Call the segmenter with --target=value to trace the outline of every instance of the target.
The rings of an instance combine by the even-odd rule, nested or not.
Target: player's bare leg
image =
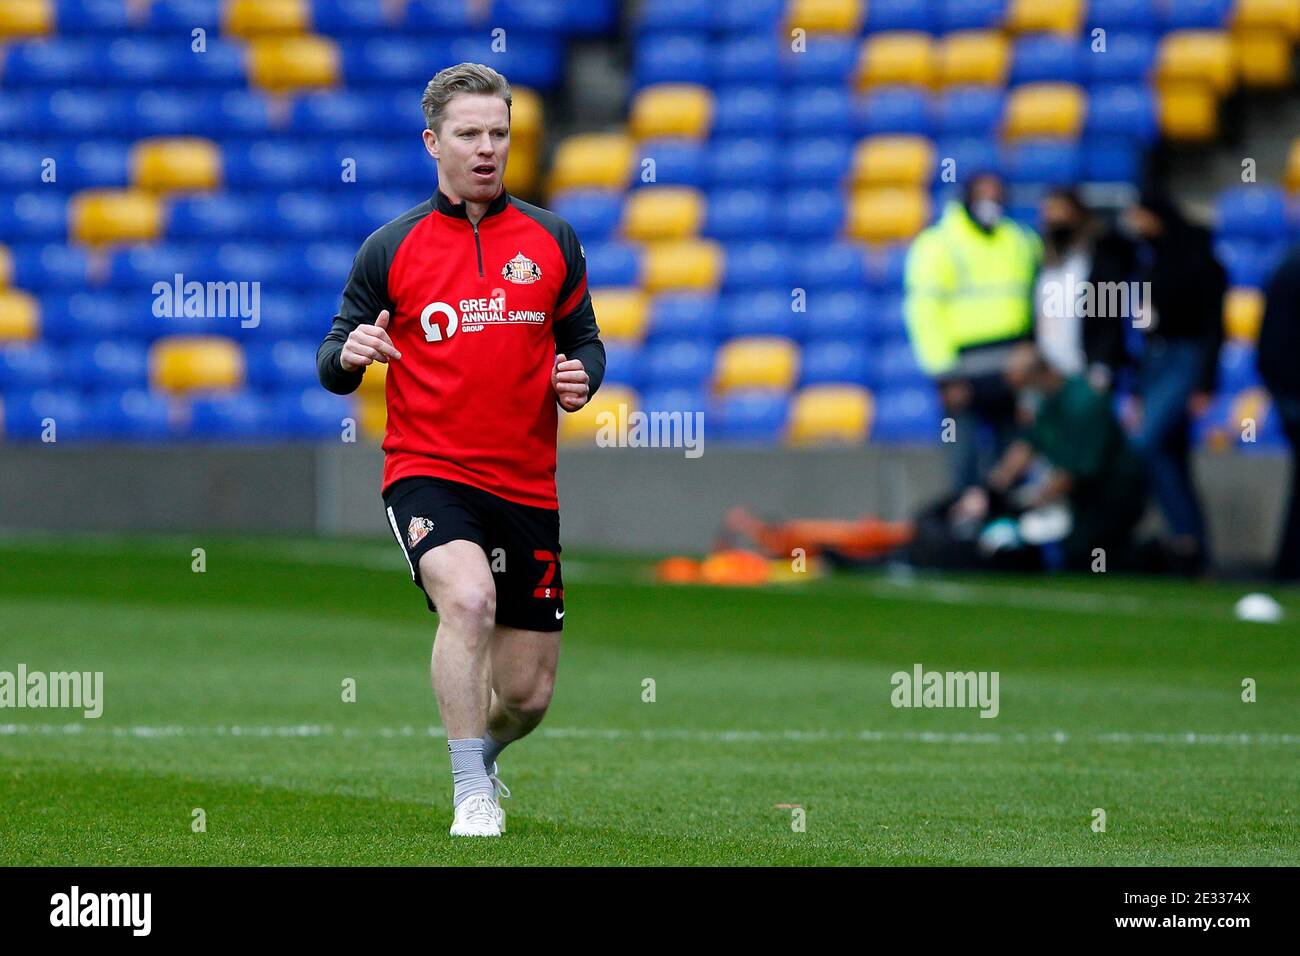
[[[474,542],[456,540],[427,551],[420,559],[419,568],[422,582],[437,607],[439,619],[431,660],[432,683],[447,736],[453,771],[455,815],[452,835],[500,835],[500,825],[494,790],[483,765],[483,736],[489,701],[490,648],[496,608],[495,585],[484,551]]]

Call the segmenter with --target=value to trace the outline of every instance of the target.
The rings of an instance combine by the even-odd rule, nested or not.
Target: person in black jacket
[[[1284,581],[1300,581],[1300,367],[1296,366],[1300,358],[1300,245],[1291,250],[1271,279],[1266,290],[1266,304],[1257,347],[1257,367],[1264,383],[1271,393],[1287,439],[1292,449],[1292,467],[1290,491],[1285,521],[1273,570],[1274,577]]]
[[[1128,363],[1125,341],[1126,315],[1114,314],[1109,307],[1114,298],[1106,292],[1132,280],[1137,266],[1134,245],[1116,230],[1103,225],[1073,189],[1059,188],[1047,192],[1040,205],[1041,230],[1044,242],[1044,256],[1036,287],[1035,337],[1038,347],[1052,367],[1065,376],[1082,375],[1099,391],[1109,391],[1117,371]]]
[[[1133,326],[1143,333],[1143,352],[1138,370],[1141,423],[1133,440],[1147,461],[1152,486],[1171,533],[1170,547],[1175,567],[1187,573],[1200,573],[1209,561],[1205,520],[1190,473],[1191,420],[1204,412],[1217,385],[1219,354],[1223,339],[1222,310],[1227,275],[1215,257],[1209,231],[1187,221],[1173,201],[1163,194],[1147,190],[1125,214],[1126,224],[1138,239],[1140,307],[1134,310]]]

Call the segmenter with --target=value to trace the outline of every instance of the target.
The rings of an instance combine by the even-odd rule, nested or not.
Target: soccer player
[[[510,88],[504,76],[481,64],[462,63],[439,72],[423,91],[424,145],[439,167],[435,195],[369,235],[355,258],[333,326],[318,351],[319,380],[331,392],[351,394],[372,362],[387,363],[383,491],[386,519],[431,610],[439,614],[431,662],[432,683],[448,739],[454,788],[452,836],[500,836],[506,821],[499,799],[510,795],[496,774],[496,759],[506,745],[530,733],[541,721],[551,701],[565,610],[555,481],[557,405],[570,413],[584,406],[603,379],[605,356],[587,288],[584,252],[572,227],[552,213],[509,196],[502,185],[510,143]]]

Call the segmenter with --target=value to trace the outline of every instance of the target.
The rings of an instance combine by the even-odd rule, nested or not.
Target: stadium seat
[[[760,388],[739,390],[719,396],[710,403],[708,415],[715,434],[722,441],[740,443],[771,443],[779,440],[785,431],[789,408],[789,396],[786,392]]]
[[[37,300],[28,293],[20,290],[0,288],[0,342],[35,341],[40,333],[40,309]]]
[[[928,138],[919,136],[875,136],[863,140],[858,145],[853,160],[852,184],[855,189],[887,186],[928,187],[934,175],[936,160],[933,144]]]
[[[860,32],[863,22],[864,4],[859,0],[790,0],[786,7],[784,32],[788,36],[794,29],[803,29],[808,34],[840,34],[855,35]]]
[[[249,54],[249,82],[253,87],[269,93],[288,93],[315,88],[325,88],[337,85],[343,76],[342,57],[338,43],[328,38],[317,36],[294,36],[261,39],[251,42]]]
[[[92,414],[97,421],[100,432],[107,439],[121,441],[160,441],[174,437],[173,419],[176,417],[172,400],[140,388],[99,393],[91,403]]]
[[[64,365],[61,354],[44,341],[28,342],[0,342],[0,380],[5,384],[1,392],[8,395],[51,387],[58,383],[64,372]]]
[[[4,395],[3,403],[3,437],[7,440],[47,441],[50,436],[57,442],[88,437],[86,429],[87,414],[85,404],[76,392],[53,388],[42,388],[34,391]]]
[[[847,203],[844,191],[838,188],[794,190],[787,192],[781,203],[779,232],[786,237],[804,242],[838,234],[846,221]]]
[[[1152,142],[1157,135],[1158,123],[1156,100],[1149,87],[1134,85],[1106,85],[1092,87],[1089,92],[1089,99],[1085,130],[1088,134],[1128,138],[1144,144]]]
[[[772,67],[780,52],[776,38],[770,33],[742,33],[734,36],[722,37],[715,46],[712,55],[714,61],[713,78],[719,87],[748,86],[758,93],[773,95],[780,73]],[[717,113],[720,117],[723,111],[720,103]]]
[[[826,384],[805,387],[795,396],[790,415],[788,441],[795,445],[839,443],[858,444],[864,441],[870,429],[871,402],[870,393],[862,386]]]
[[[1205,142],[1213,139],[1218,134],[1218,96],[1205,84],[1193,83],[1162,86],[1158,93],[1158,105],[1160,128],[1163,135],[1172,140]]]
[[[628,413],[637,409],[638,401],[636,393],[626,386],[612,383],[606,387],[602,387],[585,406],[573,413],[561,413],[559,417],[559,439],[563,444],[594,444],[602,427],[617,427],[617,422],[625,420]]]
[[[982,30],[999,28],[1004,18],[1007,0],[939,0],[939,19],[942,32],[946,34],[957,31],[977,29]]]
[[[140,190],[91,190],[76,194],[72,199],[69,219],[71,238],[75,241],[91,245],[107,245],[116,243],[150,241],[160,236],[163,217],[161,203],[154,195]]]
[[[1081,0],[1054,0],[1046,3],[1041,0],[1009,0],[1004,25],[1013,34],[1052,33],[1074,36],[1078,35],[1082,25],[1086,3]]]
[[[641,342],[625,339],[611,338],[604,341],[606,359],[605,382],[618,384],[638,389],[641,382],[641,368],[640,357],[642,350]]]
[[[70,381],[86,391],[117,390],[148,387],[148,350],[141,342],[105,340],[73,343],[64,354],[64,367]]]
[[[654,139],[638,142],[635,147],[633,169],[637,172],[631,183],[633,188],[656,185],[674,185],[701,188],[707,184],[707,173],[706,148],[702,142],[690,140],[670,139]]]
[[[33,190],[9,195],[0,194],[0,238],[15,242],[52,241],[61,239],[67,235],[68,217],[68,203],[64,196],[54,193]]]
[[[724,265],[722,251],[716,242],[704,238],[651,243],[646,246],[642,268],[642,285],[647,292],[654,293],[667,290],[698,290],[716,288],[720,282]]]
[[[221,156],[217,144],[210,140],[198,138],[163,138],[143,141],[133,145],[130,152],[131,186],[158,193],[213,190],[219,187],[221,180]]]
[[[796,337],[796,315],[792,308],[792,297],[783,290],[769,289],[763,290],[729,293],[722,298],[720,305],[723,336],[730,339],[746,337],[776,337],[792,339]]]
[[[649,308],[648,339],[658,342],[691,341],[710,342],[719,336],[721,327],[718,296],[712,293],[687,292],[662,294],[654,297]]]
[[[1073,36],[1061,36],[1053,33],[1021,37],[1015,41],[1012,51],[1012,62],[1009,81],[1012,85],[1045,82],[1078,83],[1084,80],[1085,57],[1093,55],[1086,51]]]
[[[671,30],[707,31],[714,26],[715,10],[713,5],[702,5],[694,0],[644,0],[637,11],[636,28],[641,33]]]
[[[1081,181],[1083,174],[1083,150],[1078,143],[1049,140],[1034,139],[1020,141],[1010,144],[1003,150],[1000,165],[1007,180],[1013,184],[1032,184],[1040,186],[1067,186],[1074,185]]]
[[[803,348],[801,355],[800,386],[841,383],[865,386],[870,382],[871,366],[868,345],[863,341],[834,338],[810,340]]]
[[[837,187],[849,173],[852,156],[852,142],[846,138],[820,137],[791,145],[782,156],[779,185],[786,189],[801,189],[812,183],[824,184]]]
[[[1218,227],[1215,235],[1227,238],[1243,237],[1267,241],[1286,238],[1289,231],[1286,196],[1280,188],[1264,184],[1248,184],[1227,189],[1219,195],[1216,207]]]
[[[1105,53],[1092,53],[1090,41],[1084,40],[1087,45],[1082,58],[1089,83],[1147,83],[1155,67],[1157,44],[1151,35],[1144,33],[1127,33],[1109,32],[1106,37]]]
[[[570,136],[561,141],[556,149],[548,181],[548,189],[552,192],[573,188],[624,189],[632,174],[633,151],[631,142],[625,135],[614,133],[584,133]]]
[[[848,82],[853,73],[859,56],[860,44],[856,37],[836,36],[812,36],[807,38],[804,52],[797,52],[784,45],[778,48],[777,67],[783,81],[790,86],[821,84],[841,85]]]
[[[1287,242],[1265,242],[1241,238],[1220,238],[1215,240],[1214,247],[1215,254],[1227,273],[1230,287],[1263,288],[1280,262],[1287,249]]]
[[[943,414],[933,387],[918,386],[876,392],[871,436],[873,441],[888,443],[919,443],[932,444],[940,430]]]
[[[1036,138],[1077,139],[1082,131],[1087,109],[1086,93],[1077,85],[1061,83],[1032,83],[1012,89],[1008,96],[1002,132],[1004,139],[1011,141]]]
[[[934,107],[928,91],[907,87],[872,89],[859,96],[846,112],[853,117],[855,131],[865,135],[884,133],[909,133],[927,135],[932,132]],[[843,122],[842,114],[837,121],[829,117],[819,126],[822,130]]]
[[[811,343],[823,341],[866,343],[870,337],[873,302],[863,291],[851,287],[840,290],[810,291],[803,323],[805,338]]]
[[[14,265],[13,256],[10,250],[4,245],[0,245],[0,291],[11,286],[14,272]]]
[[[1005,36],[993,30],[962,30],[945,36],[939,44],[936,56],[938,79],[943,86],[973,86],[1002,87],[1006,83],[1011,61],[1011,46]]]
[[[638,140],[656,137],[678,137],[702,139],[708,136],[712,122],[713,108],[712,95],[707,88],[692,84],[662,84],[641,89],[634,97],[630,108],[629,129]]]
[[[150,377],[152,386],[161,391],[175,393],[206,392],[236,389],[243,384],[245,371],[243,355],[237,344],[228,339],[216,337],[173,336],[160,339],[150,349]]]
[[[767,239],[748,239],[743,241],[727,243],[725,255],[725,273],[723,279],[724,288],[730,291],[764,287],[790,287],[792,256],[790,248],[784,243]]]
[[[586,242],[609,237],[616,229],[622,217],[624,194],[614,190],[577,188],[564,191],[551,196],[551,210],[571,224],[578,235]]]
[[[1226,32],[1209,30],[1182,30],[1167,34],[1159,44],[1155,76],[1162,89],[1194,84],[1203,84],[1216,94],[1222,96],[1231,91],[1235,84],[1236,68],[1234,53],[1230,37]]]
[[[711,86],[714,78],[712,74],[713,59],[711,47],[706,35],[690,33],[668,33],[643,36],[636,41],[633,81],[635,87],[642,88],[658,84],[681,83],[701,83]]]
[[[1231,26],[1236,30],[1256,30],[1278,34],[1292,40],[1300,37],[1300,5],[1291,0],[1237,0],[1232,8]]]
[[[718,351],[714,389],[719,392],[753,389],[771,389],[789,391],[794,385],[798,375],[799,349],[794,341],[780,337],[743,337],[726,342]]]
[[[922,189],[890,188],[872,188],[856,191],[850,203],[847,234],[853,238],[868,242],[890,242],[912,239],[931,219],[931,206],[928,194]]]
[[[873,0],[867,3],[867,17],[866,30],[870,33],[904,30],[934,33],[940,29],[940,23],[933,8],[933,0]]]
[[[935,108],[936,124],[939,136],[960,136],[993,137],[1001,123],[1005,108],[1005,93],[1000,89],[978,86],[954,86],[941,93],[937,99]]]
[[[840,287],[863,286],[866,281],[866,269],[863,248],[860,244],[839,240],[829,242],[804,244],[799,250],[799,256],[795,273],[802,285],[810,294],[815,290]]]
[[[685,340],[664,340],[651,343],[643,350],[641,360],[643,381],[665,388],[699,388],[707,385],[713,376],[715,364],[715,349],[712,342]]]
[[[1283,179],[1286,189],[1293,194],[1300,190],[1300,136],[1293,140],[1289,149]]]
[[[221,30],[224,35],[249,40],[268,36],[301,34],[307,32],[311,24],[311,5],[309,0],[224,0],[222,7]]]
[[[1106,29],[1108,33],[1118,30],[1125,30],[1155,32],[1159,27],[1158,0],[1089,0],[1086,25],[1089,30],[1099,27]]]
[[[591,285],[629,286],[641,282],[644,254],[639,246],[618,241],[590,242],[585,247],[586,253],[588,280]]]
[[[775,117],[780,116],[788,129],[803,128],[820,132],[822,127],[813,125],[813,117],[825,117],[828,112],[843,109],[835,114],[841,122],[849,107],[849,91],[820,86],[814,88],[807,105],[809,118],[804,118],[804,110],[779,110],[779,98],[775,89],[742,83],[738,85],[723,87],[716,91],[714,118],[712,133],[714,140],[751,135]],[[832,101],[829,108],[825,102],[828,95]]]
[[[702,413],[709,403],[704,389],[679,387],[674,388],[648,387],[641,395],[641,409],[649,414],[660,413]]]
[[[778,226],[778,217],[775,196],[767,190],[740,188],[716,190],[710,193],[703,232],[707,237],[725,241],[745,238],[750,236],[771,234]]]
[[[54,0],[9,0],[0,7],[0,39],[47,36],[55,31],[55,9]]]
[[[913,30],[870,34],[863,43],[856,73],[856,89],[864,90],[882,86],[931,86],[935,72],[935,53],[930,36]]]
[[[624,202],[621,232],[627,240],[647,242],[693,238],[698,235],[706,215],[705,198],[696,190],[685,187],[664,185],[649,187],[632,191]]]
[[[1280,33],[1261,30],[1233,32],[1232,39],[1234,60],[1239,65],[1239,76],[1245,86],[1255,88],[1281,88],[1289,85],[1292,78],[1292,57],[1293,39]],[[1294,7],[1300,11],[1300,3]]]
[[[1231,8],[1235,0],[1163,0],[1160,4],[1162,11],[1162,27],[1166,30],[1195,29],[1209,29],[1227,26]]]
[[[1264,308],[1264,296],[1258,288],[1230,288],[1225,297],[1223,314],[1225,335],[1228,339],[1250,342],[1257,342]]]
[[[592,304],[599,321],[602,336],[612,340],[624,340],[639,342],[645,338],[648,322],[648,299],[645,293],[636,288],[602,287],[591,289]]]
[[[283,340],[279,342],[249,345],[244,351],[245,365],[245,379],[248,385],[263,389],[305,388],[318,384],[315,360],[316,352],[320,343],[316,340]]]
[[[711,184],[716,188],[733,185],[737,182],[765,183],[779,164],[782,153],[773,139],[744,138],[713,140],[709,149]]]

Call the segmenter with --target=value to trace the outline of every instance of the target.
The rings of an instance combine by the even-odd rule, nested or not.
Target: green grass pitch
[[[1279,593],[1289,619],[1271,627],[1233,620],[1237,587],[1102,577],[1065,579],[844,576],[751,591],[659,586],[636,559],[566,553],[567,621],[555,702],[541,730],[502,756],[502,775],[514,792],[502,840],[451,840],[449,762],[426,672],[434,626],[393,542],[197,536],[157,538],[14,538],[0,541],[0,669],[104,671],[105,711],[98,721],[60,710],[0,709],[0,863],[86,865],[219,864],[835,864],[928,865],[1297,864],[1300,851],[1300,592]],[[975,710],[893,708],[890,676],[919,662],[928,670],[998,671],[1001,713],[983,720]],[[206,572],[191,571],[194,547],[206,549]],[[1242,702],[1243,679],[1256,681],[1256,702]],[[342,701],[344,679],[356,680],[356,702]],[[192,831],[194,808],[205,812],[206,832]],[[1095,808],[1106,811],[1106,832],[1093,831]],[[643,701],[646,678],[654,679],[654,702]]]

